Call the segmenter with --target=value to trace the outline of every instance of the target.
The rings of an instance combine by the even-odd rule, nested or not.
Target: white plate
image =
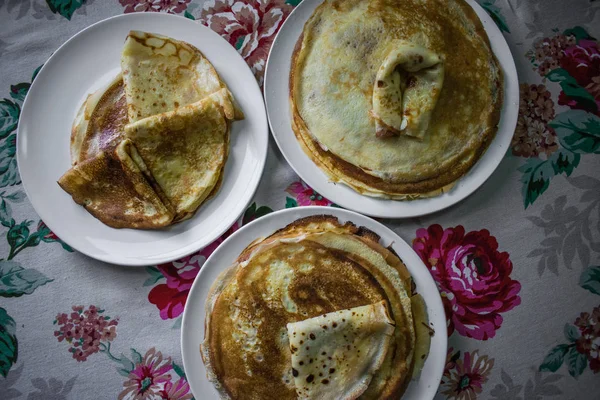
[[[44,221],[60,238],[79,251],[99,260],[124,265],[148,265],[166,262],[182,257],[208,245],[230,227],[246,208],[256,190],[265,164],[268,141],[268,128],[262,95],[253,75],[245,62],[232,46],[212,30],[186,18],[160,13],[133,13],[110,18],[97,23],[78,33],[58,49],[44,65],[32,85],[23,106],[17,139],[17,158],[22,181],[33,207]],[[120,55],[125,38],[130,30],[142,30],[161,34],[185,41],[197,47],[210,61],[227,84],[245,113],[245,120],[232,123],[231,144],[222,187],[216,196],[201,207],[193,218],[162,230],[150,231],[110,228],[93,217],[55,183],[70,167],[69,143],[71,126],[77,111],[87,95],[108,83],[120,71]]]
[[[504,72],[505,84],[504,102],[498,133],[488,149],[478,162],[457,184],[450,192],[437,197],[411,201],[396,201],[363,196],[344,184],[336,184],[327,177],[304,152],[298,143],[291,126],[291,118],[289,96],[289,77],[292,53],[305,24],[315,9],[324,0],[304,0],[291,13],[281,28],[271,48],[266,67],[264,87],[267,110],[272,133],[283,155],[296,172],[305,182],[322,195],[339,205],[368,215],[385,218],[403,218],[419,216],[442,210],[466,198],[483,184],[497,167],[508,149],[515,129],[518,114],[519,92],[517,72],[510,50],[501,32],[485,11],[474,0],[467,0],[481,20],[497,57]]]
[[[440,295],[433,279],[420,258],[406,242],[385,226],[369,218],[354,212],[337,208],[312,206],[281,210],[262,217],[238,230],[222,243],[206,261],[193,284],[187,300],[183,316],[181,336],[181,343],[183,363],[187,378],[196,399],[217,399],[218,395],[212,384],[207,380],[206,373],[199,350],[204,337],[205,302],[210,287],[219,274],[234,263],[239,254],[255,239],[268,236],[277,230],[298,219],[309,216],[326,214],[335,216],[342,222],[350,221],[359,226],[364,226],[381,236],[381,243],[385,246],[391,245],[406,265],[414,280],[419,292],[424,298],[431,325],[435,331],[431,344],[430,353],[423,370],[418,380],[412,380],[402,400],[432,399],[437,391],[444,370],[447,350],[447,332],[445,315]]]

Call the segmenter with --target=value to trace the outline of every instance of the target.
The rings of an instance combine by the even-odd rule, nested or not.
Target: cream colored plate
[[[17,159],[24,187],[34,208],[47,225],[63,240],[79,251],[99,260],[122,265],[149,265],[167,262],[182,257],[208,245],[229,228],[244,211],[256,190],[263,170],[267,152],[268,128],[262,95],[255,79],[247,64],[231,45],[210,29],[186,18],[160,13],[133,13],[106,19],[81,31],[59,48],[45,64],[32,85],[23,106],[17,139]],[[229,87],[245,113],[246,119],[232,124],[230,155],[226,165],[223,185],[217,195],[202,206],[193,218],[160,231],[120,230],[107,227],[74,202],[56,183],[60,176],[70,168],[69,144],[71,124],[86,95],[108,83],[120,71],[120,52],[129,30],[142,30],[166,35],[192,44],[203,52]]]
[[[509,147],[517,122],[519,98],[518,76],[511,52],[502,34],[490,17],[474,0],[465,0],[472,6],[482,22],[504,73],[505,81],[505,97],[498,133],[486,152],[473,168],[464,176],[450,192],[437,197],[410,201],[395,201],[364,196],[343,184],[331,182],[327,177],[304,152],[298,143],[291,126],[291,117],[289,97],[289,77],[292,53],[305,24],[315,9],[324,0],[305,0],[294,9],[281,28],[272,46],[266,67],[264,89],[269,121],[273,136],[285,158],[301,178],[319,193],[340,206],[375,217],[388,218],[405,218],[419,216],[435,212],[456,204],[474,192],[490,177],[501,161]]]
[[[446,320],[441,298],[430,272],[410,246],[391,230],[378,222],[357,213],[337,208],[312,206],[281,210],[264,216],[241,228],[224,241],[206,261],[195,280],[188,296],[183,316],[181,335],[181,345],[184,369],[192,391],[196,399],[218,399],[218,395],[212,384],[206,379],[206,372],[201,358],[199,349],[204,337],[205,302],[211,285],[221,272],[232,265],[241,252],[255,239],[268,236],[292,222],[300,218],[316,215],[333,215],[343,222],[350,221],[359,226],[363,226],[380,235],[383,246],[391,246],[405,263],[414,280],[426,304],[430,323],[435,332],[431,342],[430,354],[418,379],[412,380],[401,400],[425,400],[433,398],[440,383],[445,365],[447,349],[447,335]]]

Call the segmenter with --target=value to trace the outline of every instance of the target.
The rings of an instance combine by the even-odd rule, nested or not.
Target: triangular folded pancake
[[[395,327],[387,312],[386,300],[377,303],[329,313],[286,325],[290,344],[292,368],[298,399],[356,399],[367,389],[372,378],[385,359]]]
[[[180,107],[196,102],[217,91],[226,87],[212,65],[202,54],[199,50],[187,43],[164,36],[155,34],[137,31],[131,31],[127,38],[122,52],[121,65],[126,94],[129,120],[131,123],[150,116],[174,110]],[[235,119],[242,119],[244,114],[234,105]]]
[[[94,157],[79,163],[68,171],[59,179],[58,184],[68,193],[72,196],[74,201],[83,206],[95,217],[105,224],[115,228],[133,228],[150,229],[168,226],[173,219],[174,215],[169,204],[165,204],[157,193],[148,182],[132,157],[140,159],[130,141],[125,140],[111,152],[102,151]]]
[[[176,211],[177,219],[182,219],[194,212],[208,196],[217,183],[227,158],[229,141],[228,123],[223,110],[231,106],[227,89],[223,90],[195,103],[181,107],[174,111],[152,116],[126,126],[126,137],[133,141],[143,161],[147,165],[148,171],[154,178]]]

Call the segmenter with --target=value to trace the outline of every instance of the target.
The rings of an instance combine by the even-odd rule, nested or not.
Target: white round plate
[[[376,217],[387,218],[405,218],[419,216],[439,211],[461,201],[480,187],[496,169],[509,148],[518,117],[519,92],[517,72],[510,50],[502,34],[488,14],[473,0],[466,0],[473,8],[481,20],[490,40],[493,50],[499,61],[504,73],[504,101],[499,129],[495,138],[485,153],[469,172],[459,180],[453,190],[438,197],[409,201],[397,201],[363,196],[346,185],[333,183],[304,152],[298,143],[291,126],[291,117],[289,95],[289,75],[293,50],[306,22],[316,8],[324,0],[303,0],[291,13],[281,28],[271,48],[265,71],[264,92],[271,131],[281,151],[288,162],[296,172],[305,182],[322,195],[342,207]]]
[[[186,18],[160,13],[133,13],[110,18],[94,24],[75,35],[57,50],[44,65],[28,92],[19,123],[17,141],[17,159],[23,185],[34,208],[51,230],[72,247],[89,256],[107,262],[124,265],[148,265],[172,261],[206,246],[228,229],[244,211],[256,190],[265,164],[268,141],[268,128],[262,95],[254,76],[242,58],[230,44],[210,29]],[[77,111],[87,95],[104,86],[120,71],[120,53],[129,30],[141,30],[160,34],[188,42],[201,50],[230,88],[245,114],[245,119],[232,124],[230,152],[221,189],[215,197],[203,204],[193,218],[162,230],[113,229],[101,223],[75,202],[56,182],[71,167],[69,148],[71,126]]]
[[[281,210],[267,215],[241,228],[224,241],[206,261],[195,280],[188,296],[183,316],[181,335],[181,344],[183,363],[187,378],[195,398],[202,399],[218,399],[217,392],[207,378],[205,369],[199,350],[204,337],[205,304],[210,287],[219,274],[234,263],[239,254],[255,239],[266,237],[297,219],[315,215],[333,215],[343,222],[350,221],[359,226],[363,226],[380,235],[382,244],[393,248],[406,265],[426,303],[430,324],[435,331],[431,343],[430,352],[422,372],[418,379],[412,381],[403,396],[402,400],[432,399],[437,391],[444,370],[447,350],[447,335],[446,320],[441,298],[434,281],[425,265],[411,247],[391,230],[376,221],[357,213],[339,208],[312,206]]]

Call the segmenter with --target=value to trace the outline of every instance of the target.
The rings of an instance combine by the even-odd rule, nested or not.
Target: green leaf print
[[[290,5],[294,7],[295,7],[299,4],[300,4],[302,0],[286,0],[285,3],[286,4]]]
[[[523,184],[522,191],[525,208],[534,203],[537,198],[549,187],[551,177],[555,175],[552,163],[548,160],[542,160],[535,158],[529,158],[518,170],[523,173],[521,180]]]
[[[576,26],[576,27],[569,29],[565,30],[563,34],[566,36],[573,36],[577,39],[576,40],[578,44],[580,40],[585,39],[595,40],[595,38],[591,37],[588,33],[584,28],[580,26]]]
[[[34,269],[24,269],[19,263],[12,261],[0,261],[0,297],[19,297],[25,294],[32,294],[38,287],[53,281],[40,272]]]
[[[496,0],[478,0],[478,2],[490,16],[496,24],[501,31],[505,32],[510,33],[506,20],[502,14],[500,8],[495,5]]]
[[[22,191],[18,191],[16,192],[6,196],[2,195],[4,198],[8,199],[13,202],[17,203],[21,203],[26,198],[26,194]]]
[[[557,115],[555,119],[548,124],[554,128],[559,138],[560,144],[567,149],[576,153],[589,153],[600,154],[600,118],[594,114],[581,110],[574,110],[572,109]]]
[[[172,362],[172,367],[175,372],[179,375],[179,377],[186,379],[186,376],[184,372],[183,368],[174,362]]]
[[[18,356],[18,342],[16,336],[16,325],[14,319],[7,314],[5,309],[0,307],[0,373],[5,379],[13,364],[16,363]]]
[[[578,352],[576,347],[571,347],[569,351],[568,358],[568,369],[569,373],[572,377],[577,378],[582,374],[585,369],[587,365],[587,359],[586,355]]]
[[[539,371],[545,371],[556,372],[560,368],[564,361],[565,356],[569,350],[570,346],[566,344],[559,344],[552,349],[545,358],[539,368]]]
[[[25,220],[19,224],[11,227],[7,233],[7,240],[11,248],[11,253],[13,252],[12,250],[17,248],[23,245],[28,241],[30,232],[29,227],[34,221],[29,220]],[[13,256],[9,255],[9,260]]]
[[[150,276],[143,284],[143,286],[152,286],[158,282],[160,280],[164,278],[163,274],[162,274],[158,268],[153,266],[148,266],[150,267],[146,267],[146,272],[150,274]]]
[[[16,153],[16,134],[12,134],[0,144],[0,187],[12,186],[21,182],[19,174],[15,155]]]
[[[46,0],[47,3],[50,9],[53,13],[61,15],[67,19],[70,20],[75,11],[88,1],[86,0]]]
[[[12,218],[12,211],[9,203],[4,199],[0,202],[0,222],[3,226],[8,227],[12,226],[16,222]]]
[[[291,208],[298,207],[298,204],[296,200],[292,198],[288,197],[286,197],[286,203],[285,208]]]
[[[558,68],[549,72],[545,77],[551,81],[559,83],[565,95],[570,98],[575,100],[591,112],[596,112],[598,109],[594,96],[585,89],[579,85],[575,78],[570,75],[565,69]]]
[[[16,129],[18,121],[20,114],[20,106],[16,103],[8,99],[0,100],[0,140],[6,137]]]
[[[10,95],[13,99],[20,102],[22,104],[25,99],[26,95],[31,85],[30,83],[19,83],[19,84],[11,86],[11,90]]]
[[[567,339],[572,343],[576,341],[580,336],[579,329],[575,326],[571,324],[565,324],[564,330],[564,334]]]
[[[579,283],[581,287],[587,290],[596,295],[600,295],[600,266],[592,266],[583,271],[580,277]]]
[[[552,154],[549,159],[553,168],[555,175],[563,173],[567,176],[570,176],[574,170],[579,164],[581,156],[566,149],[559,148],[559,150]]]
[[[184,16],[189,19],[194,20],[195,20],[195,18],[190,12],[186,10],[184,13]]]
[[[248,208],[245,212],[242,219],[242,225],[245,225],[250,222],[274,211],[268,206],[262,206],[258,207],[254,201]]]

